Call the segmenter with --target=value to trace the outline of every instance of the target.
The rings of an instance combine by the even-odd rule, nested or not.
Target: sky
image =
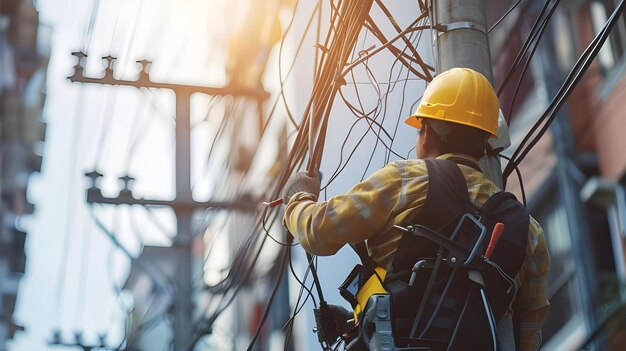
[[[232,19],[225,15],[227,1],[177,0],[39,0],[40,21],[53,29],[43,120],[47,123],[42,172],[31,177],[28,199],[37,205],[35,215],[24,221],[29,233],[27,241],[27,271],[21,282],[15,318],[27,331],[16,334],[9,350],[61,350],[47,345],[55,330],[60,330],[66,341],[72,341],[74,331],[82,331],[86,341],[96,343],[98,334],[107,334],[108,345],[115,346],[123,340],[125,313],[133,304],[128,293],[120,291],[130,269],[130,262],[96,226],[95,219],[101,221],[132,254],[138,255],[142,244],[168,245],[175,230],[174,217],[170,210],[157,210],[158,226],[142,208],[102,206],[89,207],[85,202],[85,189],[90,185],[83,174],[96,169],[105,175],[101,185],[105,196],[115,196],[121,187],[117,178],[128,173],[137,178],[133,190],[140,196],[165,199],[174,197],[173,148],[173,96],[166,92],[144,92],[129,88],[71,83],[66,77],[72,74],[76,60],[70,52],[87,49],[86,76],[99,76],[103,68],[100,58],[111,53],[119,58],[116,72],[130,80],[137,71],[136,59],[152,59],[151,78],[156,81],[217,85],[224,83],[225,56],[214,48],[226,45],[218,34],[232,27]],[[388,162],[382,147],[371,134],[359,145],[360,136],[367,130],[361,122],[348,137],[344,152],[339,152],[355,119],[343,104],[337,103],[330,123],[327,148],[321,168],[328,178],[353,147],[360,145],[350,161],[350,172],[345,172],[328,187],[328,195],[346,191],[353,184]],[[204,167],[208,142],[216,126],[202,120],[207,98],[198,97],[193,100],[192,123],[197,122],[193,132],[192,179],[196,199],[208,199],[211,194],[211,179]],[[343,304],[336,288],[344,279],[344,274],[337,274],[337,267],[344,267],[346,276],[356,262],[356,255],[343,248],[337,256],[319,259],[319,271],[329,302]],[[409,81],[393,86],[387,102],[387,128],[394,131],[396,122],[411,113],[415,98],[421,95],[423,82]],[[306,45],[288,87],[294,115],[300,116],[310,93],[313,47]],[[356,70],[356,84],[346,88],[345,95],[356,103],[355,85],[366,110],[377,105],[380,92],[365,84],[369,78],[362,67]],[[397,74],[390,56],[382,54],[370,67],[384,93],[390,70]],[[400,125],[394,149],[410,155],[416,132]],[[417,4],[389,4],[402,27],[414,20]],[[312,327],[312,313],[308,307],[302,317],[301,328],[310,345],[316,345]],[[301,30],[310,7],[303,6],[295,26]],[[358,45],[364,50],[376,41],[364,36]],[[430,51],[426,34],[420,49],[426,56]],[[304,272],[303,255],[299,251],[299,268]],[[277,74],[277,69],[269,67],[267,75]]]

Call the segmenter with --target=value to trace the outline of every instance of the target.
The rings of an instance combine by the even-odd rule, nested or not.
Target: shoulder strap
[[[462,214],[469,211],[473,211],[474,207],[469,198],[467,185],[463,174],[458,166],[454,161],[445,159],[425,159],[428,171],[428,193],[426,201],[415,222],[426,226],[436,231],[441,231],[445,228],[450,225],[450,221],[454,221]]]

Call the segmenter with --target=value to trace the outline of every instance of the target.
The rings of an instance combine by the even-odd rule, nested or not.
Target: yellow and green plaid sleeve
[[[285,210],[284,223],[290,231],[298,240],[305,250],[316,255],[332,255],[347,243],[361,242],[379,234],[387,232],[399,219],[410,215],[415,216],[423,204],[427,193],[427,170],[424,162],[420,160],[394,162],[379,170],[344,194],[335,196],[324,202],[316,203],[312,195],[305,193],[296,193],[290,200]]]
[[[537,350],[541,344],[542,340],[541,328],[548,315],[549,309],[549,304],[547,296],[548,280],[548,275],[551,263],[543,230],[535,220],[531,217],[530,228],[530,234],[527,249],[526,259],[517,278],[521,284],[521,289],[516,302],[521,312],[520,317],[520,350]]]

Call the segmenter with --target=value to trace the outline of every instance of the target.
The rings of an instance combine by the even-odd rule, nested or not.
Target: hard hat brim
[[[405,121],[406,124],[417,129],[421,129],[422,127],[422,117],[420,116],[414,115],[410,115]]]

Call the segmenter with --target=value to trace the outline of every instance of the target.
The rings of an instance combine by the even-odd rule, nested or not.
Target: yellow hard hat
[[[415,113],[408,118],[405,122],[409,125],[418,129],[422,127],[422,117],[470,126],[490,133],[493,137],[497,136],[499,103],[497,95],[489,81],[480,73],[468,68],[453,68],[435,77],[426,88],[421,101]]]

